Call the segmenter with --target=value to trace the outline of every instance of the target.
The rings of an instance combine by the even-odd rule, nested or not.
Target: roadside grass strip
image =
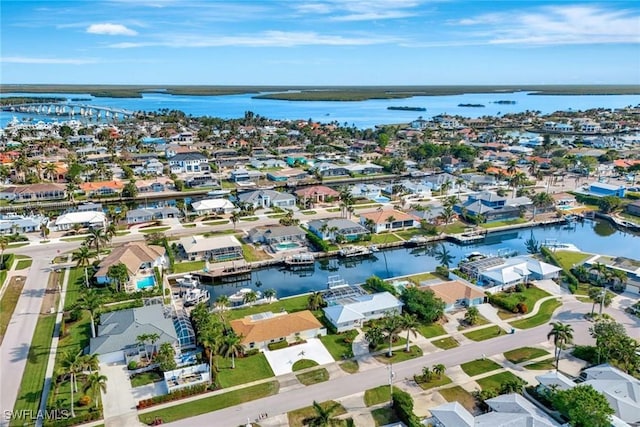
[[[139,229],[139,232],[144,234],[159,233],[167,231],[171,229],[171,227],[166,226],[164,227],[157,227],[143,228]]]
[[[393,363],[397,363],[423,356],[423,353],[420,347],[414,345],[410,347],[410,351],[405,353],[404,349],[397,349],[393,351],[392,357],[387,357],[386,352],[384,354],[376,355],[375,357],[379,362],[387,364]]]
[[[416,383],[424,390],[428,390],[432,388],[440,387],[451,383],[453,381],[447,376],[443,374],[440,377],[433,375],[432,379],[428,381],[417,381],[418,377],[416,375]]]
[[[288,412],[287,416],[288,416],[289,427],[302,427],[309,424],[310,419],[317,415],[312,405],[307,407]],[[347,411],[343,406],[336,402],[331,400],[332,401],[320,402],[319,405],[325,409],[338,405],[336,409],[333,413],[333,417],[345,414]],[[338,423],[332,425],[336,426]]]
[[[515,349],[504,353],[505,358],[512,363],[517,364],[533,359],[547,355],[549,355],[549,352],[545,350],[540,348],[528,347],[523,347],[521,348]]]
[[[461,365],[462,370],[471,377],[502,368],[499,364],[490,359],[478,359],[473,361],[467,362]]]
[[[354,360],[348,360],[344,362],[339,364],[340,368],[344,371],[350,374],[352,374],[358,372],[359,368],[358,362]]]
[[[554,359],[550,358],[551,359],[547,359],[529,364],[525,365],[524,368],[528,370],[552,370],[555,368]]]
[[[390,401],[390,390],[388,385],[383,385],[378,387],[366,390],[364,396],[364,402],[367,407]]]
[[[480,386],[482,390],[487,390],[491,389],[496,390],[500,390],[501,385],[508,382],[513,381],[517,381],[519,378],[515,375],[509,371],[505,371],[494,375],[476,380],[476,381]]]
[[[561,301],[554,299],[548,300],[542,303],[538,311],[534,316],[527,318],[508,323],[515,328],[522,329],[527,329],[539,326],[549,322],[554,311],[562,305]]]
[[[446,350],[460,346],[459,345],[459,343],[452,337],[447,337],[440,339],[431,341],[432,344],[441,349]]]
[[[12,317],[24,285],[25,281],[25,277],[13,277],[10,281],[0,302],[0,344],[2,341]]]
[[[468,338],[474,341],[482,341],[496,337],[500,335],[504,332],[498,325],[494,325],[489,327],[476,330],[464,333],[463,335]]]
[[[328,371],[324,368],[318,369],[296,375],[296,377],[301,384],[307,386],[327,381],[329,380],[329,375]]]

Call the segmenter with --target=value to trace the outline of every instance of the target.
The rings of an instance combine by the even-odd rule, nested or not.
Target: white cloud
[[[86,30],[87,33],[96,34],[111,35],[134,36],[138,34],[137,32],[121,24],[105,23],[99,24],[93,24],[88,26]]]
[[[87,58],[50,58],[32,57],[14,56],[9,57],[0,57],[0,63],[32,64],[66,64],[73,65],[91,64],[99,62],[95,59]]]
[[[146,42],[127,42],[111,44],[108,47],[121,49],[147,47],[200,48],[229,46],[250,47],[290,47],[315,45],[338,46],[359,46],[392,43],[400,41],[396,38],[366,35],[352,37],[337,35],[325,35],[314,32],[265,31],[261,33],[249,35],[229,36],[175,35],[166,40]]]
[[[347,1],[341,0],[327,0],[310,3],[303,3],[293,6],[296,11],[301,14],[328,15],[330,20],[335,21],[365,21],[395,19],[414,16],[418,14],[416,9],[421,3],[417,0],[351,0]]]
[[[503,45],[514,44],[537,45],[586,44],[621,43],[640,43],[640,15],[637,11],[625,10],[613,10],[602,7],[589,5],[572,5],[570,6],[551,6],[525,11],[517,11],[482,15],[472,18],[468,18],[458,21],[456,25],[478,28],[475,39],[483,40],[486,44]],[[475,35],[467,35],[472,40]]]

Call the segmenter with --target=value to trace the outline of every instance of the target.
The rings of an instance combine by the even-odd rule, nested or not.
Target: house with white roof
[[[233,212],[236,208],[233,203],[226,199],[219,198],[217,199],[207,199],[194,202],[191,204],[193,209],[195,213],[199,215],[203,215],[211,213],[229,213]]]
[[[200,259],[210,260],[214,262],[230,261],[243,258],[242,249],[242,245],[235,236],[228,235],[213,237],[206,237],[198,235],[181,238],[179,244],[183,251],[186,258],[192,261]]]
[[[336,329],[337,333],[363,326],[365,322],[383,317],[388,314],[393,315],[397,315],[401,314],[403,303],[389,292],[379,293],[359,296],[337,301],[336,305],[332,305],[322,308],[327,319]]]
[[[93,211],[83,211],[81,212],[71,212],[61,215],[55,220],[54,225],[57,230],[68,230],[73,228],[74,224],[79,224],[83,227],[101,228],[105,228],[107,224],[106,216],[103,212]]]

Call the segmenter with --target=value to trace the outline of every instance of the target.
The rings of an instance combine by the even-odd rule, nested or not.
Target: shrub
[[[515,291],[521,293],[519,292],[524,292],[526,288],[524,284],[522,283],[518,283],[515,287]]]
[[[133,370],[137,369],[138,365],[138,364],[135,360],[131,360],[128,364],[127,366],[129,370]]]
[[[413,398],[406,392],[396,388],[394,388],[392,393],[393,407],[394,410],[402,422],[409,427],[422,427],[420,420],[413,412]]]
[[[100,419],[101,417],[101,411],[90,411],[88,412],[77,416],[73,418],[63,418],[55,421],[51,420],[45,418],[44,426],[49,427],[66,427],[79,425],[83,424]]]
[[[168,394],[155,396],[151,398],[139,401],[136,409],[141,409],[164,403],[169,402],[196,395],[201,394],[209,390],[215,389],[215,386],[210,387],[206,384],[198,384],[198,385],[187,387]]]
[[[92,400],[90,396],[86,395],[83,395],[78,401],[78,405],[82,407],[83,406],[88,406],[90,405]]]
[[[69,316],[69,321],[71,322],[75,322],[81,318],[82,314],[82,309],[78,308],[74,308],[74,309],[70,311]]]
[[[281,341],[280,341],[268,344],[269,351],[270,350],[276,350],[286,348],[289,346],[288,342],[285,340]]]
[[[597,354],[597,350],[595,346],[583,346],[577,345],[579,346],[575,346],[574,350],[572,351],[572,355],[578,358],[586,361],[593,364],[597,363],[598,358]]]
[[[344,333],[343,340],[346,343],[351,343],[354,341],[358,334],[358,331],[356,330],[349,330]]]
[[[260,350],[256,348],[253,349],[252,349],[245,351],[244,355],[248,357],[251,356],[256,355],[260,353]]]
[[[528,312],[528,308],[526,304],[522,302],[521,302],[517,304],[517,308],[520,313],[525,314]]]

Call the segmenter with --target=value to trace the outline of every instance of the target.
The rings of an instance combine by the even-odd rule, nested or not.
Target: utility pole
[[[389,376],[389,382],[390,402],[390,406],[393,406],[393,399],[392,395],[393,389],[392,383],[393,385],[393,379],[395,376],[395,372],[394,374],[392,364],[391,362],[388,366]]]
[[[599,311],[599,315],[602,315],[603,306],[604,306],[605,297],[606,291],[607,293],[606,286],[603,286],[602,292],[601,295],[601,301]]]

